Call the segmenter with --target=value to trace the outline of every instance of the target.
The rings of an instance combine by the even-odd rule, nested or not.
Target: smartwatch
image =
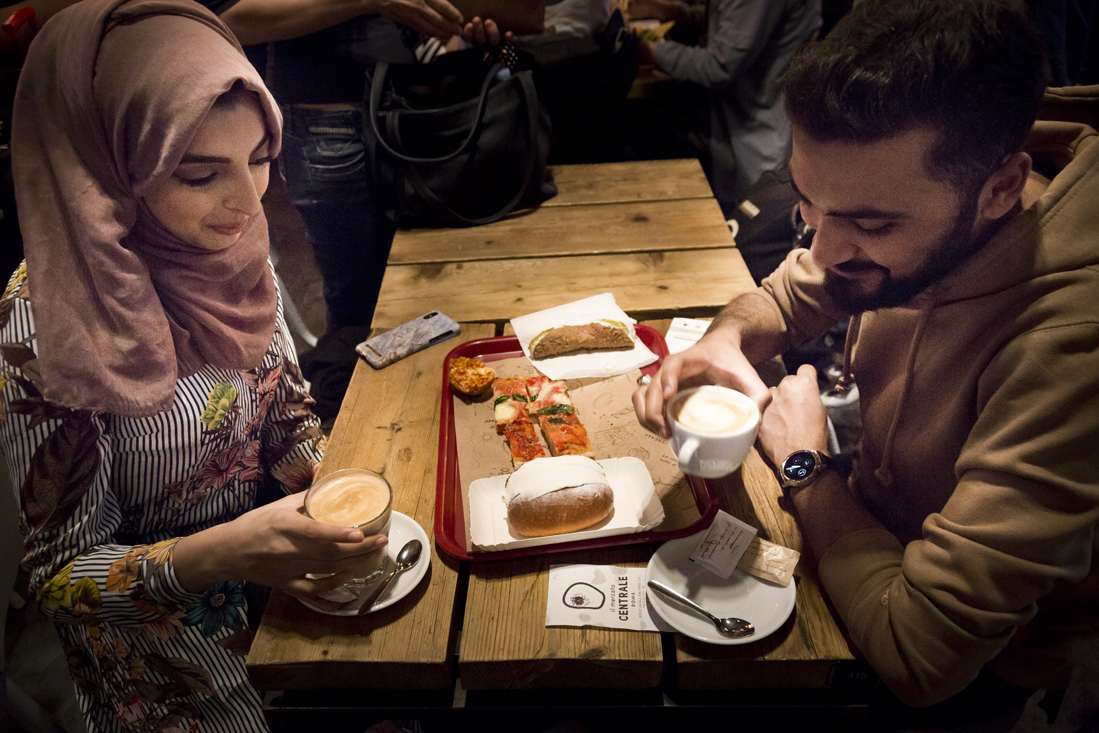
[[[795,451],[785,458],[780,467],[779,476],[780,483],[784,491],[804,486],[812,482],[823,472],[827,470],[839,471],[839,467],[831,457],[820,451],[807,449]]]

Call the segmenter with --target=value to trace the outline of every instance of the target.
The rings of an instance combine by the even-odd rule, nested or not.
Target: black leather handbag
[[[558,192],[545,166],[551,143],[550,119],[539,103],[530,71],[510,71],[497,62],[486,68],[477,52],[447,53],[431,64],[393,66],[379,62],[366,83],[364,140],[376,194],[381,197],[388,217],[400,228],[477,225],[496,221],[514,210],[538,204]]]

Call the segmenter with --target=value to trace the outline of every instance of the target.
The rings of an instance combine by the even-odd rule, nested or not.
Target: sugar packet
[[[690,559],[722,578],[729,578],[735,567],[758,578],[786,586],[790,585],[800,552],[757,537],[757,529],[720,510],[692,553]]]

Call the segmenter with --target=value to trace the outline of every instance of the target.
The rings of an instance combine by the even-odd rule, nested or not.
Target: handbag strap
[[[370,121],[376,140],[389,154],[402,161],[415,164],[438,164],[452,160],[466,151],[479,133],[487,103],[488,92],[497,73],[502,67],[500,63],[496,63],[490,68],[483,81],[473,122],[467,136],[455,151],[439,157],[419,158],[394,149],[378,129],[377,120],[382,96],[389,67],[388,62],[377,62],[371,88],[369,109]],[[393,119],[388,126],[393,130],[397,120]]]
[[[443,211],[456,220],[466,225],[475,226],[491,223],[498,220],[515,208],[527,193],[535,164],[537,137],[537,115],[538,103],[533,81],[529,72],[521,72],[516,75],[523,92],[528,124],[528,140],[531,148],[521,186],[513,198],[497,212],[488,216],[472,219],[460,214],[443,201],[424,183],[415,166],[406,162],[402,167],[406,178],[420,197],[438,209]]]

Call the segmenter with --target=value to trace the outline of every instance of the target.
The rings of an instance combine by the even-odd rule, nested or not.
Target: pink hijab
[[[139,418],[171,409],[177,380],[192,375],[207,365],[243,371],[259,365],[274,335],[277,291],[268,263],[268,230],[262,211],[249,222],[236,244],[216,253],[187,244],[169,233],[147,212],[141,199],[155,180],[172,174],[218,96],[239,80],[259,97],[271,138],[271,156],[278,154],[282,119],[274,101],[234,37],[215,15],[191,0],[83,0],[49,20],[32,44],[17,89],[13,123],[13,168],[45,399],[62,405]]]

